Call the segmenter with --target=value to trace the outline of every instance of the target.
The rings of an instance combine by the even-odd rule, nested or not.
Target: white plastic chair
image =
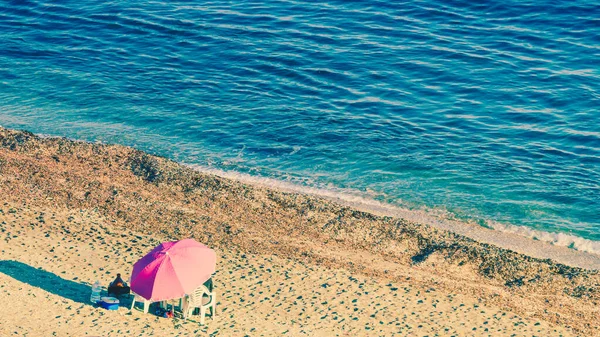
[[[136,301],[144,304],[144,313],[148,313],[150,305],[156,302],[150,301],[137,294],[132,291],[130,292],[133,296],[132,304],[130,310],[131,311],[134,309]],[[158,301],[159,304],[161,308],[167,308],[167,301]]]
[[[207,309],[211,308],[211,317],[213,320],[216,315],[216,296],[215,292],[210,292],[206,286],[202,285],[191,294],[186,297],[183,307],[183,314],[185,319],[192,315],[194,309],[199,307],[200,311],[200,324],[204,326],[205,317]]]
[[[131,292],[132,296],[133,294],[133,298],[131,308],[130,310],[133,310],[135,306],[136,301],[138,302],[142,302],[144,305],[144,313],[148,313],[151,302],[151,301],[148,300],[137,294],[132,291]]]

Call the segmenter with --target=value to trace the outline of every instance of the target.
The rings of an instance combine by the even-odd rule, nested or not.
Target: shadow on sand
[[[64,279],[54,274],[41,269],[37,269],[26,264],[12,260],[0,260],[0,273],[3,273],[19,281],[44,290],[51,293],[76,302],[91,305],[90,301],[91,287],[88,285]]]

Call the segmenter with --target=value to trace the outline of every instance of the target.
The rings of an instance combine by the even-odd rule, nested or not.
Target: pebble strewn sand
[[[132,263],[162,241],[192,237],[215,248],[220,254],[217,279],[220,305],[218,319],[201,329],[222,335],[298,334],[317,335],[454,335],[568,335],[569,331],[582,336],[600,335],[596,321],[600,315],[600,276],[598,271],[566,266],[549,260],[538,259],[476,241],[451,232],[397,218],[379,216],[311,196],[278,191],[193,171],[176,163],[126,147],[76,142],[64,139],[43,139],[29,133],[0,128],[0,247],[2,251],[0,300],[11,305],[0,308],[3,320],[0,329],[37,336],[74,334],[91,336],[121,330],[118,335],[146,334],[153,330],[159,336],[170,329],[193,336],[198,325],[156,318],[122,309],[116,313],[95,309],[88,305],[89,284],[98,278],[106,285],[118,271],[128,275]]]
[[[170,336],[174,335],[267,336],[275,335],[344,336],[368,335],[387,336],[397,335],[416,336],[573,336],[569,330],[540,320],[524,318],[496,307],[483,305],[473,298],[443,291],[406,280],[397,282],[357,275],[343,269],[330,269],[269,255],[258,255],[219,251],[218,274],[214,277],[219,298],[217,317],[203,326],[194,321],[185,322],[179,319],[166,319],[128,309],[128,301],[116,312],[95,308],[88,303],[91,283],[98,279],[105,285],[112,280],[117,272],[129,274],[133,263],[164,238],[119,229],[103,224],[107,221],[93,212],[73,213],[43,213],[44,222],[39,222],[41,211],[4,205],[0,214],[2,241],[0,268],[0,301],[6,305],[0,306],[0,314],[3,320],[0,330],[1,336]]]

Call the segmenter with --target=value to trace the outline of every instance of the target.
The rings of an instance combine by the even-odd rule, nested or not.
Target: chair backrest
[[[192,306],[198,306],[202,305],[202,301],[203,295],[211,296],[212,294],[211,293],[206,286],[202,285],[201,285],[193,291],[189,296],[189,301]]]

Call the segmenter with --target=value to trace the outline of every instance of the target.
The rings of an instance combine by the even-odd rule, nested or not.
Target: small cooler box
[[[117,310],[119,306],[119,301],[117,298],[111,297],[102,297],[100,302],[99,303],[102,308],[109,310]]]

